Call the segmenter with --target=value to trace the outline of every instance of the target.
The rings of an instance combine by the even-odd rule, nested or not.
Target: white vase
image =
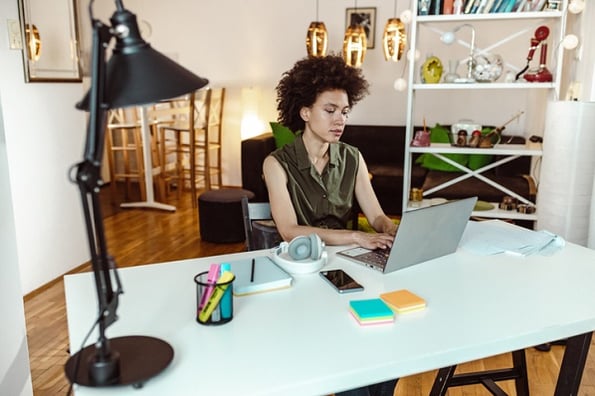
[[[443,82],[446,83],[454,83],[456,79],[460,77],[456,72],[459,63],[455,60],[449,60],[448,64],[449,64],[448,72],[444,75]]]

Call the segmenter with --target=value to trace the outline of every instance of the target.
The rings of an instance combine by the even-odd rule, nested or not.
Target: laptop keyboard
[[[390,253],[390,249],[382,249],[378,248],[367,253],[359,257],[364,260],[371,264],[379,267],[384,268],[388,259]]]

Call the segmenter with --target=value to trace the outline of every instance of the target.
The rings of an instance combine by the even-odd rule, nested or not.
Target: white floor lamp
[[[549,103],[546,114],[541,172],[538,194],[537,229],[545,229],[562,236],[568,241],[587,246],[590,222],[595,172],[595,102],[565,101],[554,101]]]

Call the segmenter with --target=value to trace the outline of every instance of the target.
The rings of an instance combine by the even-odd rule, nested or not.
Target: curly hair
[[[300,116],[300,108],[309,107],[313,105],[319,95],[325,91],[337,89],[344,90],[347,94],[350,108],[361,100],[368,92],[369,85],[363,76],[361,69],[355,68],[346,64],[342,57],[335,55],[330,55],[323,57],[305,58],[296,62],[292,69],[284,73],[276,88],[277,94],[277,109],[279,113],[278,121],[294,132],[305,129],[305,122]]]

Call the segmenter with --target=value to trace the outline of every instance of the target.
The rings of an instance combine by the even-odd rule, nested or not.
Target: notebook
[[[261,257],[248,258],[229,262],[231,265],[231,272],[235,275],[235,279],[233,283],[233,294],[237,296],[270,291],[290,287],[293,279],[289,274],[276,264],[267,256],[259,256]],[[254,260],[254,271],[252,277],[252,260]]]
[[[359,247],[339,251],[337,254],[353,261],[384,273],[388,273],[455,252],[478,197],[472,197],[441,204],[404,212],[402,216],[396,236],[390,249],[380,249],[372,250]]]

